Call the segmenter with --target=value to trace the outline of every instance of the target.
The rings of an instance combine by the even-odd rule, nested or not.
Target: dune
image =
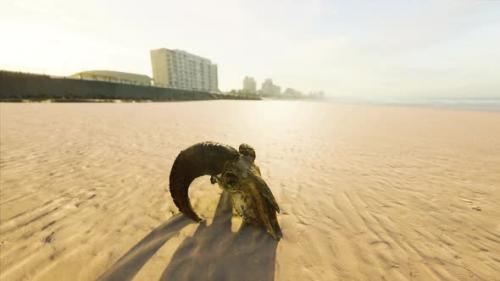
[[[317,102],[279,101],[206,101],[138,104],[117,103],[103,104],[0,103],[0,280],[343,280],[500,280],[500,112],[491,112],[415,107],[349,105]],[[194,209],[206,220],[197,224],[179,213],[168,193],[168,177],[172,163],[180,150],[206,139],[236,146],[242,143],[252,144],[257,153],[256,161],[282,210],[278,217],[284,236],[278,243],[260,229],[242,225],[240,218],[233,216],[227,195],[210,183],[208,177],[200,177],[191,185],[190,196]]]

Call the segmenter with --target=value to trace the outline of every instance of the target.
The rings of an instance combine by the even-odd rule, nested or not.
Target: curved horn
[[[181,212],[194,220],[199,221],[201,220],[192,208],[188,195],[188,189],[192,181],[196,178],[203,175],[216,175],[221,173],[225,163],[238,157],[238,151],[229,146],[211,142],[202,142],[194,145],[180,152],[174,162],[170,173],[169,186],[171,195],[175,204]]]

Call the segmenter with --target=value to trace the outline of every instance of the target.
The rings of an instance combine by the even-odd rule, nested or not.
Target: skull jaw
[[[257,227],[265,229],[274,239],[279,241],[282,237],[281,230],[278,225],[275,213],[271,214],[267,213],[265,214],[267,222],[262,221],[257,213],[258,211],[254,201],[250,196],[240,191],[228,190],[223,187],[221,188],[225,190],[230,194],[230,196],[233,208],[235,212],[238,216],[242,217],[243,223]]]
[[[217,182],[220,188],[229,193],[233,208],[236,214],[242,217],[244,223],[265,229],[275,240],[279,240],[283,237],[276,215],[276,210],[266,202],[262,193],[254,186],[256,183],[254,179],[256,176],[260,177],[260,172],[257,166],[250,161],[248,157],[244,156],[227,166],[220,176],[211,176],[211,182]],[[225,177],[226,173],[238,174],[240,182],[234,185]],[[252,194],[259,198],[253,198]],[[251,175],[255,175],[253,178]]]

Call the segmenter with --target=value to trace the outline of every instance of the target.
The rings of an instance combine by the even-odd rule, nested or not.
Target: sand
[[[204,102],[122,104],[0,104],[0,280],[369,280],[500,280],[500,113],[432,108],[341,105],[331,103],[280,101],[210,101]],[[257,152],[257,161],[282,210],[278,218],[285,237],[278,244],[260,229],[241,227],[241,220],[231,216],[231,206],[226,196],[205,177],[197,179],[189,189],[194,209],[207,220],[199,225],[179,215],[168,192],[168,175],[175,156],[183,148],[203,140],[215,140],[237,146],[243,142],[253,145]]]

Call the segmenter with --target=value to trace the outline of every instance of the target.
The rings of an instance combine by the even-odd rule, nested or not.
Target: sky
[[[258,0],[231,0],[209,1],[203,0],[163,1],[95,0],[78,1],[66,0],[0,0],[0,69],[56,75],[67,75],[86,70],[112,70],[152,75],[149,50],[158,48],[181,49],[210,59],[218,65],[220,90],[241,89],[244,76],[254,76],[259,86],[268,77],[283,88],[289,87],[306,92],[323,90],[329,96],[351,97],[444,98],[500,97],[500,0],[381,1],[283,0],[270,1]]]

